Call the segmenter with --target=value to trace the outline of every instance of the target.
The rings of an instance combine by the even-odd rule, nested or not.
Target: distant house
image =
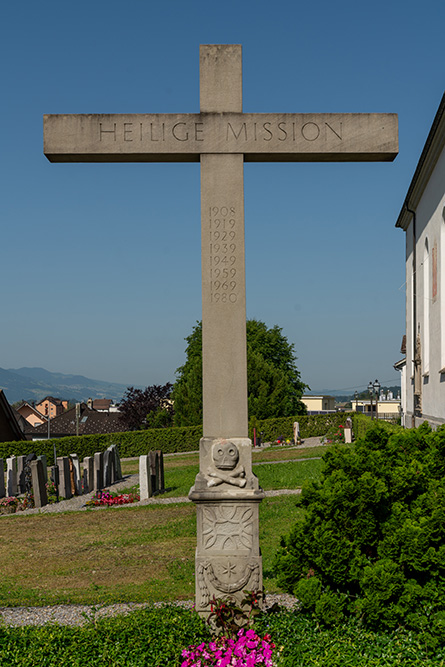
[[[12,408],[7,400],[3,390],[0,390],[0,442],[5,442],[25,439],[25,435],[19,425],[19,422]]]
[[[306,406],[308,414],[317,414],[325,412],[330,412],[335,411],[335,397],[327,395],[316,396],[302,395],[301,400]]]
[[[28,402],[24,401],[20,406],[16,408],[16,412],[18,413],[33,427],[47,422],[47,417],[46,417],[32,405]]]
[[[50,420],[49,427],[47,423],[41,425],[34,428],[27,429],[26,435],[28,439],[35,440],[48,438],[48,430],[51,438],[63,437],[77,435],[88,435],[106,433],[121,432],[127,430],[120,420],[120,413],[116,412],[106,412],[94,410],[85,403],[81,403],[74,407],[64,412],[60,415]]]
[[[387,398],[380,395],[377,407],[377,415],[378,419],[391,421],[400,417],[401,411],[401,398]],[[351,410],[359,412],[371,417],[375,417],[376,407],[375,397],[372,401],[369,399],[361,399],[353,400]]]
[[[94,410],[102,412],[119,412],[117,405],[115,405],[111,399],[94,399],[89,398],[87,402],[88,407],[92,408]]]
[[[35,406],[38,411],[43,415],[52,419],[57,416],[63,413],[68,407],[68,401],[55,398],[51,396],[47,396]]]

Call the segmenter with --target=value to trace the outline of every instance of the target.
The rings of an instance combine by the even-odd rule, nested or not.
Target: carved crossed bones
[[[245,471],[243,465],[240,468],[232,473],[227,474],[219,470],[216,472],[211,472],[206,475],[207,481],[207,486],[211,487],[219,485],[225,482],[231,485],[242,487],[246,486]]]

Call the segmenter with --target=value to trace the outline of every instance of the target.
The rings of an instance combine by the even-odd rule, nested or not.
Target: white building
[[[411,427],[427,420],[433,425],[445,424],[445,98],[444,94],[433,123],[396,224],[406,232],[406,368],[401,367],[403,388],[402,401],[404,412],[404,426]]]

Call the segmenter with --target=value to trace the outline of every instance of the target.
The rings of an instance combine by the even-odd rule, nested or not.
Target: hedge
[[[5,459],[12,455],[26,455],[33,451],[38,455],[46,455],[48,464],[52,464],[54,444],[56,446],[57,456],[67,456],[72,453],[77,453],[80,460],[87,456],[93,456],[95,452],[104,451],[111,444],[117,444],[121,457],[133,457],[145,454],[150,450],[157,449],[167,453],[195,451],[199,449],[199,442],[202,435],[202,426],[192,426],[188,427],[177,427],[80,436],[73,436],[33,441],[16,441],[0,443],[0,458]],[[360,414],[335,412],[321,415],[310,415],[262,420],[251,419],[249,423],[249,436],[253,439],[254,426],[258,437],[262,433],[262,442],[272,442],[282,435],[286,439],[293,439],[293,421],[299,421],[301,438],[306,438],[325,435],[330,429],[344,423],[348,415],[352,418],[355,437],[362,437],[374,423],[370,418]],[[402,428],[385,422],[379,422],[385,424],[385,428],[396,430]]]
[[[268,420],[257,420],[252,418],[249,423],[249,435],[253,440],[253,429],[255,426],[257,436],[261,434],[262,442],[272,442],[277,440],[281,436],[287,439],[293,439],[293,423],[298,420],[301,438],[318,437],[324,436],[331,428],[344,424],[347,417],[353,417],[354,413],[334,412],[330,413],[317,415],[300,415],[292,417],[267,419]]]
[[[117,444],[121,457],[129,457],[147,454],[149,450],[157,449],[166,453],[185,452],[199,449],[199,441],[202,436],[202,426],[197,426],[160,429],[151,429],[104,434],[77,436],[31,441],[17,441],[0,443],[0,458],[5,459],[13,454],[17,456],[24,455],[34,452],[38,455],[46,455],[48,464],[53,464],[53,449],[55,444],[57,456],[67,456],[73,453],[77,453],[80,460],[87,456],[93,456],[95,452],[105,451],[110,444]]]

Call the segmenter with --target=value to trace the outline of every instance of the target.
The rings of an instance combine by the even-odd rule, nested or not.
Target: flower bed
[[[98,491],[94,497],[90,500],[86,502],[87,506],[110,506],[122,505],[137,502],[140,500],[140,496],[136,494],[123,494],[113,493],[107,490]]]
[[[276,645],[272,643],[270,635],[265,634],[263,638],[259,637],[252,628],[246,631],[242,628],[234,639],[223,636],[215,639],[207,644],[204,642],[198,645],[193,645],[182,651],[182,657],[186,659],[181,663],[181,667],[225,667],[229,666],[240,667],[253,667],[260,664],[266,667],[273,667],[272,655]]]

